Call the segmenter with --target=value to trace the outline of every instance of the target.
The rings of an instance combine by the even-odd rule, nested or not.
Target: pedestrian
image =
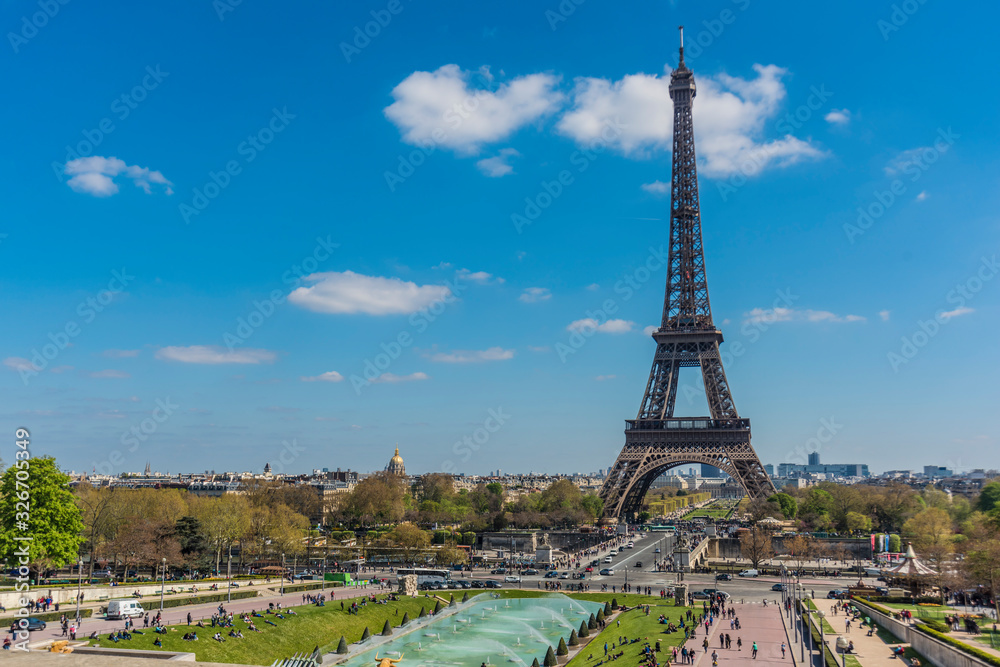
[[[781,645],[782,658],[784,659],[785,657],[786,650],[786,646],[784,642],[782,642]]]
[[[851,621],[850,617],[845,618],[846,633],[850,633],[851,627]]]
[[[752,642],[752,659],[756,659],[758,651],[758,646],[756,642]]]
[[[709,644],[708,638],[706,637],[703,641],[703,647],[706,654],[708,652]]]
[[[738,651],[741,651],[742,643],[742,641],[740,637],[737,638],[737,643]]]
[[[192,622],[192,616],[190,612],[187,614],[186,621],[187,619],[187,625],[190,626]]]

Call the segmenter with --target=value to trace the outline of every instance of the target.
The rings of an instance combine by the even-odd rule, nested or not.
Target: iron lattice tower
[[[626,518],[636,513],[652,481],[670,468],[687,463],[707,464],[725,471],[739,483],[751,498],[767,497],[776,491],[751,445],[750,419],[740,418],[733,401],[718,349],[724,338],[714,324],[711,313],[703,249],[692,111],[696,88],[693,73],[684,63],[682,27],[679,66],[672,72],[669,91],[674,107],[670,221],[670,240],[665,299],[660,327],[652,335],[657,344],[654,360],[637,418],[626,422],[626,442],[601,489],[605,517]],[[700,367],[711,416],[674,418],[680,368]]]

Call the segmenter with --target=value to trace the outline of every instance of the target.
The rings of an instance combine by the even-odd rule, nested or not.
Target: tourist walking
[[[758,646],[756,642],[753,642],[752,647],[752,659],[756,659],[758,651]]]

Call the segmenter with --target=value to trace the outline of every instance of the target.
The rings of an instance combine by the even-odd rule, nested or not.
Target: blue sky
[[[715,319],[725,333],[728,376],[739,412],[752,420],[755,446],[765,464],[799,459],[816,447],[826,462],[867,462],[876,470],[924,466],[999,467],[993,373],[998,363],[997,91],[986,71],[997,58],[993,7],[962,12],[940,4],[846,3],[837,8],[740,2],[607,4],[368,2],[343,6],[235,4],[222,0],[176,5],[5,3],[6,140],[0,170],[7,191],[0,284],[6,318],[0,333],[0,393],[5,429],[30,428],[35,454],[54,454],[66,469],[185,471],[336,468],[381,469],[398,443],[410,471],[589,471],[610,466],[623,445],[623,422],[637,411],[655,348],[645,329],[659,322],[665,274],[659,252],[667,240],[670,117],[666,79],[677,58],[677,24],[686,24],[687,61],[699,85],[694,107],[707,267]],[[677,412],[705,414],[693,375]]]

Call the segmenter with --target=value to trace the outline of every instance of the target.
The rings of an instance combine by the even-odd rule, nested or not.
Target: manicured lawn
[[[234,627],[244,633],[244,639],[227,637],[230,628],[197,627],[184,625],[168,626],[167,635],[158,635],[148,628],[142,635],[134,634],[131,641],[111,642],[106,634],[90,644],[105,647],[157,650],[153,643],[158,636],[164,645],[158,650],[193,652],[199,661],[269,665],[279,658],[291,657],[295,652],[310,651],[315,647],[332,644],[334,649],[342,634],[351,643],[359,641],[366,625],[374,636],[379,634],[388,618],[394,628],[398,626],[404,613],[409,613],[411,619],[416,619],[422,606],[430,613],[433,609],[436,601],[420,597],[403,599],[383,605],[369,603],[355,616],[341,610],[339,600],[320,608],[312,605],[295,607],[296,616],[285,615],[284,620],[265,614],[263,618],[252,618],[261,633],[250,632],[238,617],[234,617]],[[192,630],[197,632],[199,641],[184,641],[181,636]],[[222,644],[211,638],[217,631],[227,640]],[[264,623],[265,619],[275,622],[275,626]]]
[[[824,633],[831,634],[837,634],[837,632],[825,616],[822,621]],[[805,601],[806,606],[813,610],[817,609],[815,602],[811,599],[806,598]],[[813,618],[813,622],[815,623],[817,619]],[[811,614],[810,616],[816,616]]]
[[[624,651],[621,664],[626,665],[636,665],[647,642],[653,650],[657,641],[661,642],[661,650],[657,659],[662,664],[667,657],[671,655],[671,647],[681,645],[684,641],[683,631],[669,634],[664,633],[666,626],[658,622],[658,618],[661,614],[677,624],[688,607],[675,607],[671,601],[662,604],[658,596],[654,597],[630,596],[629,605],[647,603],[651,606],[649,617],[640,609],[630,610],[610,619],[605,629],[601,632],[568,663],[566,667],[588,667],[604,660],[604,643],[609,645],[609,655]],[[619,636],[630,640],[637,638],[641,641],[617,648]],[[622,597],[618,596],[620,604]]]

